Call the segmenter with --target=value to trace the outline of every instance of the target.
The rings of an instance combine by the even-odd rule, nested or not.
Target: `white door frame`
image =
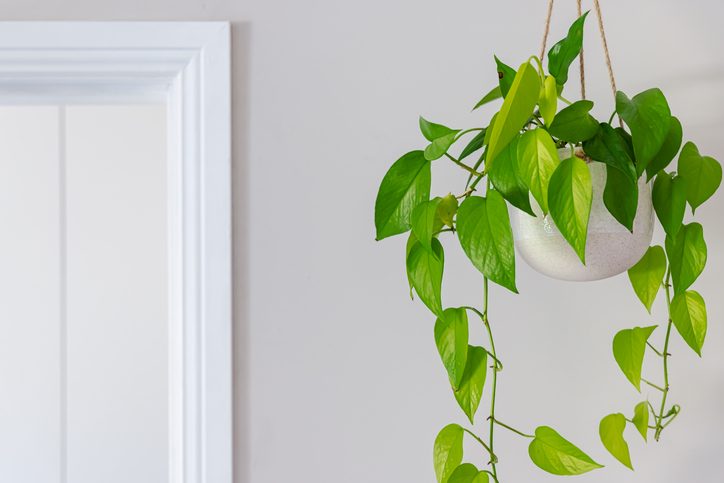
[[[170,483],[231,483],[232,475],[231,199],[230,188],[230,28],[227,22],[0,22],[0,103],[75,102],[126,102],[145,97],[165,96],[168,107],[168,173],[169,305],[170,403],[169,458]]]

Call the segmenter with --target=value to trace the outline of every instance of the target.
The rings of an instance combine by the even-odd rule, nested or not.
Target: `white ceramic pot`
[[[537,218],[514,208],[512,220],[516,248],[524,260],[537,271],[553,278],[572,281],[591,281],[611,277],[624,272],[639,261],[650,245],[652,239],[654,216],[650,186],[642,176],[639,181],[639,197],[633,232],[632,234],[610,214],[605,206],[602,198],[606,180],[606,165],[598,162],[588,163],[592,179],[593,197],[586,248],[586,266],[583,265],[573,249],[564,238],[556,227],[550,215],[544,217],[538,205],[532,199],[533,209]],[[563,150],[558,153],[562,158],[570,155],[570,150]]]

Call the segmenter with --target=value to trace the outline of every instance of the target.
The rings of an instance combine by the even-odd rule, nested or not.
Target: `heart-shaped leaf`
[[[680,176],[676,176],[661,171],[655,178],[652,194],[653,205],[658,218],[667,234],[671,236],[676,236],[683,223],[686,206],[686,181]]]
[[[469,346],[467,350],[468,352],[464,375],[458,388],[454,392],[455,397],[459,405],[472,424],[474,424],[474,417],[481,399],[487,373],[487,351],[481,347]]]
[[[658,172],[665,169],[675,157],[681,147],[683,136],[683,131],[682,126],[678,118],[672,116],[669,129],[663,144],[659,152],[655,155],[646,168],[647,176],[647,180],[651,180]]]
[[[438,317],[435,324],[434,331],[436,345],[444,366],[448,374],[452,386],[455,389],[459,388],[465,372],[466,364],[468,357],[468,320],[466,310],[461,308],[448,308],[443,312],[442,317]]]
[[[672,320],[678,332],[689,346],[700,356],[705,340],[707,329],[707,319],[706,306],[704,300],[698,292],[692,291],[686,291],[675,296],[671,303],[671,314]]]
[[[543,426],[536,429],[534,438],[529,447],[529,455],[534,464],[543,470],[552,474],[561,476],[580,475],[602,467],[574,445],[565,439],[550,427]]]
[[[671,271],[675,293],[680,294],[687,290],[696,280],[702,272],[706,264],[707,258],[707,247],[704,239],[703,228],[699,223],[693,223],[682,226],[676,237],[667,236],[665,244]]]
[[[588,223],[592,204],[592,186],[590,173],[588,167],[584,161],[574,156],[562,161],[551,177],[549,188],[549,205],[551,214],[556,226],[578,255],[581,261],[585,264],[585,253]]]
[[[473,465],[469,463],[464,463],[455,469],[448,480],[448,483],[489,483],[489,477],[487,473],[480,471]]]
[[[614,357],[620,368],[627,378],[640,393],[641,374],[647,341],[657,326],[650,326],[648,327],[636,327],[632,329],[626,329],[619,332],[615,335],[613,342],[613,351]]]
[[[530,190],[545,215],[549,212],[548,197],[550,179],[560,163],[555,145],[550,135],[544,129],[536,129],[525,132],[519,139],[517,150],[517,166],[520,179]]]
[[[634,410],[634,415],[632,419],[632,422],[645,441],[647,441],[648,432],[649,428],[649,410],[647,402],[642,402],[637,404]]]
[[[476,268],[492,281],[501,285],[516,293],[517,289],[515,283],[515,256],[512,231],[506,204],[500,193],[491,189],[487,194],[487,198],[471,196],[462,203],[458,211],[457,221],[458,237],[463,250]]]
[[[670,129],[672,118],[668,102],[660,89],[654,88],[643,92],[630,99],[622,92],[618,92],[616,96],[616,110],[630,128],[632,136],[637,172],[640,176],[654,157],[661,151]]]
[[[407,268],[408,278],[416,292],[424,304],[437,316],[441,316],[442,312],[441,289],[444,265],[444,253],[443,248],[438,239],[432,238],[432,250],[428,250],[418,241],[411,247],[410,252],[407,258]]]
[[[610,213],[614,218],[631,232],[633,232],[633,227],[638,205],[638,182],[632,179],[620,170],[607,164],[606,169],[607,176],[603,196],[604,204]]]
[[[519,176],[518,159],[518,148],[520,136],[516,136],[499,155],[488,174],[490,180],[497,191],[514,206],[530,215],[535,216],[530,204],[529,192],[527,186]]]
[[[422,151],[413,151],[405,155],[395,162],[385,175],[380,186],[375,203],[375,215],[376,239],[381,240],[388,237],[406,232],[410,229],[410,219],[413,209],[420,203],[428,199],[430,195],[431,177],[430,161],[426,160]]]
[[[610,166],[618,169],[629,177],[633,181],[637,180],[636,168],[633,159],[633,153],[629,146],[627,140],[622,133],[606,123],[600,123],[598,131],[594,137],[584,142],[583,147],[586,154],[593,159],[604,163]]]
[[[579,54],[582,48],[583,42],[583,34],[584,24],[588,11],[573,23],[569,29],[567,36],[552,47],[548,53],[548,70],[555,78],[558,85],[562,86],[568,81],[568,71],[571,64]]]
[[[419,123],[420,131],[427,140],[431,142],[443,137],[460,132],[459,130],[450,128],[446,126],[428,121],[421,116],[419,118]]]
[[[457,133],[454,132],[433,140],[425,149],[424,154],[425,158],[430,161],[437,160],[446,154],[448,150],[457,139]]]
[[[582,142],[593,138],[597,133],[599,129],[599,122],[588,113],[593,107],[593,102],[586,100],[582,100],[573,103],[559,112],[555,117],[549,128],[549,132],[555,137],[559,139],[574,143]]]
[[[451,475],[462,461],[463,455],[463,440],[464,432],[463,428],[456,424],[450,424],[441,430],[437,436],[434,445],[434,456],[433,454],[435,472],[438,483],[447,483]]]
[[[618,413],[606,416],[601,421],[599,427],[599,433],[601,441],[608,451],[620,462],[624,465],[633,470],[628,445],[623,436],[627,421],[623,414]]]
[[[512,85],[506,97],[493,125],[488,147],[486,165],[489,171],[496,158],[507,145],[520,131],[528,121],[533,112],[538,101],[540,88],[540,79],[535,69],[530,63],[526,62],[521,66],[517,72]]]
[[[641,260],[628,270],[628,275],[636,294],[641,301],[650,313],[654,301],[662,285],[667,267],[667,262],[664,250],[661,246],[652,246],[647,251],[641,259]]]
[[[706,156],[701,156],[698,149],[694,143],[687,142],[682,149],[678,163],[678,173],[686,182],[686,198],[692,208],[692,213],[715,193],[722,181],[722,168],[718,161],[713,158]]]
[[[420,203],[413,211],[411,217],[411,229],[423,247],[432,251],[432,239],[434,237],[437,213],[441,199],[437,197],[434,199]]]

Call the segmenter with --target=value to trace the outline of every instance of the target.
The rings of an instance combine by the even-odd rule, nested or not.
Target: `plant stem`
[[[662,393],[665,392],[664,388],[661,387],[643,378],[641,378],[641,381],[653,388],[658,390],[662,392]]]
[[[496,462],[498,461],[497,456],[493,453],[491,448],[479,437],[471,431],[466,428],[463,428],[463,431],[467,433],[471,436],[478,442],[482,445],[489,454],[491,459],[491,463],[494,462],[498,463]]]
[[[536,437],[534,435],[530,435],[514,428],[508,425],[503,423],[499,420],[493,419],[493,422],[513,432],[514,433],[519,435],[523,437],[529,438],[531,439]]]
[[[667,272],[665,284],[664,284],[668,314],[668,321],[666,335],[663,350],[664,384],[662,400],[659,413],[657,417],[655,416],[657,420],[656,424],[657,428],[655,434],[655,440],[659,441],[661,433],[666,425],[662,425],[664,417],[664,413],[670,387],[669,382],[668,359],[670,355],[668,351],[673,322],[671,315],[671,303],[670,284],[671,274],[670,269]]]
[[[647,344],[650,349],[657,355],[660,357],[664,357],[664,354],[657,350],[651,343],[647,341]]]
[[[484,173],[482,173],[478,172],[471,167],[461,162],[452,156],[445,152],[445,156],[449,159],[455,164],[459,166],[470,173],[476,176],[484,176]]]
[[[483,131],[484,128],[471,128],[462,131],[458,133],[455,137],[455,141],[459,140],[460,138],[466,134],[473,132],[479,131]]]
[[[496,401],[498,368],[497,364],[493,371],[490,415],[489,418],[489,445],[491,453],[494,453],[495,412]],[[488,318],[488,301],[489,283],[487,277],[484,277],[483,289],[484,293],[483,302],[483,322],[489,337],[492,357],[497,360],[497,354],[491,327]],[[495,462],[491,462],[493,476],[497,482],[497,468]]]

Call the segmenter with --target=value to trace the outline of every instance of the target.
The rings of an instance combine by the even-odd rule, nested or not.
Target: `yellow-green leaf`
[[[649,313],[651,313],[651,308],[663,282],[667,267],[667,262],[664,250],[661,246],[652,246],[635,265],[628,270],[628,275],[635,292],[638,297],[644,305]]]
[[[672,237],[667,235],[665,245],[670,265],[675,294],[683,293],[693,284],[702,272],[706,264],[707,258],[707,246],[704,239],[703,228],[699,223],[689,223],[680,229],[676,237]]]
[[[623,436],[627,421],[623,414],[618,413],[606,416],[601,421],[599,427],[599,433],[601,441],[608,451],[620,462],[624,465],[633,470],[633,467],[631,462],[629,448]]]
[[[634,410],[634,415],[632,419],[632,422],[645,441],[647,441],[649,421],[649,408],[647,402],[642,402],[637,404]]]
[[[575,156],[562,161],[551,177],[549,185],[548,200],[551,215],[557,227],[563,236],[573,248],[584,265],[588,224],[592,203],[592,185],[590,173],[588,167],[584,161]]]
[[[407,268],[408,278],[420,299],[435,315],[440,316],[442,312],[441,289],[444,265],[444,253],[443,248],[438,239],[432,238],[432,250],[428,250],[418,241],[411,247],[410,252],[407,258]]]
[[[692,213],[715,193],[722,181],[722,168],[718,161],[708,156],[702,156],[694,143],[688,142],[683,146],[678,163],[678,173],[686,182],[686,198],[692,208]]]
[[[640,393],[641,374],[647,341],[657,326],[650,326],[648,327],[637,327],[620,331],[615,336],[613,342],[613,352],[615,360],[626,377]]]
[[[707,315],[705,302],[701,295],[695,291],[686,291],[675,296],[671,303],[671,314],[672,320],[677,330],[687,344],[700,356],[705,340],[707,329]]]
[[[488,151],[486,163],[488,169],[503,149],[520,131],[528,121],[533,112],[538,101],[540,88],[540,79],[535,69],[529,62],[522,64],[517,72],[512,85],[499,112],[495,122],[492,126],[492,130],[488,146]]]
[[[549,212],[548,200],[549,182],[560,162],[555,145],[550,135],[544,129],[534,129],[523,134],[518,141],[517,156],[517,166],[520,179],[528,188],[545,215]]]
[[[462,380],[458,388],[454,390],[454,395],[459,405],[472,424],[474,424],[474,417],[480,402],[487,375],[487,351],[481,347],[469,346],[465,370]]]
[[[468,317],[465,309],[459,308],[448,308],[443,313],[436,321],[434,331],[436,345],[444,366],[447,372],[452,386],[455,390],[459,387],[465,373],[467,358],[468,360]]]
[[[436,477],[438,483],[447,483],[451,475],[462,461],[463,455],[463,439],[464,433],[463,428],[456,424],[450,424],[441,430],[437,436],[434,445],[433,458]]]
[[[448,480],[448,483],[489,483],[489,477],[487,473],[480,471],[472,464],[468,463],[464,463],[456,468]]]
[[[546,126],[550,126],[554,119],[557,111],[557,104],[558,96],[556,80],[553,76],[549,75],[544,79],[539,101],[539,109]]]
[[[534,464],[545,471],[555,475],[567,476],[574,475],[580,475],[602,467],[582,451],[563,437],[550,427],[543,426],[536,429],[534,438],[529,447],[529,455]]]

